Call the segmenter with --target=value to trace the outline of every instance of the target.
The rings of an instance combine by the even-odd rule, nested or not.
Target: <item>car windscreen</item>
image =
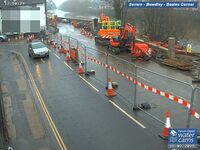
[[[34,43],[33,45],[32,43],[32,48],[35,49],[43,48],[47,46],[42,43]]]

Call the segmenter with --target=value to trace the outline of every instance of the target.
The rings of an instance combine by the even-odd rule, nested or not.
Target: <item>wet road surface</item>
[[[36,83],[54,122],[67,148],[70,149],[90,150],[106,149],[110,150],[115,149],[134,149],[138,150],[155,149],[167,149],[167,143],[159,138],[158,134],[162,132],[164,125],[158,122],[141,112],[132,112],[126,104],[133,104],[133,96],[134,86],[125,80],[111,72],[108,73],[115,80],[120,81],[118,92],[119,94],[111,102],[105,95],[105,82],[106,80],[104,76],[105,70],[96,65],[88,62],[88,66],[91,70],[95,68],[96,74],[95,76],[89,78],[77,75],[78,66],[72,63],[65,63],[65,55],[61,55],[56,51],[51,50],[49,59],[32,59],[28,57],[27,50],[27,44],[16,44],[2,45],[0,49],[16,50],[22,54],[27,62]],[[163,98],[154,95],[140,89],[138,89],[138,103],[145,101],[150,101],[155,108],[150,110],[150,113],[157,115],[164,123],[165,115],[165,110],[171,109],[173,119],[180,119],[172,122],[172,123],[181,126],[185,126],[187,111],[181,106],[170,103]],[[140,70],[139,74],[142,81],[146,84],[153,84],[154,86],[161,87],[164,83],[171,92],[175,92],[170,87],[169,81],[163,81],[161,78],[149,76],[146,72]],[[166,72],[170,74],[168,68],[162,68],[158,65],[155,67],[154,61],[148,64],[141,62],[137,62],[143,67],[155,69],[158,69],[162,72]],[[121,69],[123,69],[131,74],[132,66],[125,68],[123,62],[120,63],[113,58],[110,58],[110,63],[117,66]],[[176,74],[175,70],[170,70],[176,78],[178,76],[186,80],[191,80],[188,76],[180,73]],[[103,54],[101,55],[97,52],[92,51],[89,55],[105,61]],[[177,95],[184,93],[186,97],[190,97],[185,93],[185,89],[178,85]],[[82,36],[78,32],[69,27],[69,33],[75,33],[78,37]],[[88,45],[89,46],[95,46],[92,41],[83,38]],[[119,57],[127,58],[126,53]],[[197,127],[196,120],[193,126]]]

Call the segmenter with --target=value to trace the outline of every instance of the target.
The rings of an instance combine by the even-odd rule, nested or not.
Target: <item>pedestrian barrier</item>
[[[127,104],[129,107],[138,109],[150,116],[158,122],[163,124],[163,120],[167,119],[162,114],[168,111],[172,112],[171,118],[172,118],[174,127],[179,128],[187,126],[194,126],[199,129],[200,115],[196,112],[200,112],[200,108],[194,106],[194,104],[199,104],[200,102],[194,97],[199,97],[194,95],[200,91],[199,89],[194,89],[193,86],[185,82],[181,81],[175,79],[155,72],[155,71],[142,68],[126,60],[120,58],[108,53],[97,50],[93,48],[87,47],[76,39],[70,37],[66,38],[63,40],[67,43],[70,49],[70,58],[79,64],[79,73],[87,72],[89,70],[95,70],[95,76],[91,76],[91,79],[93,79],[102,85],[107,87],[107,95],[112,96],[116,94],[116,97],[121,99],[123,103]],[[110,78],[119,84],[119,88],[113,89],[111,80],[110,82]],[[145,110],[145,105],[146,107],[148,102],[152,108],[149,110]],[[80,63],[82,61],[85,63],[84,68]],[[168,126],[166,120],[166,128]],[[66,60],[69,60],[66,55]],[[75,44],[75,47],[71,46]]]
[[[108,79],[108,68],[104,66],[106,65],[108,60],[107,58],[107,54],[104,52],[100,52],[102,51],[97,52],[96,50],[92,48],[86,47],[85,53],[81,53],[82,57],[84,57],[84,58],[86,62],[85,66],[87,69],[87,71],[95,71],[95,76],[90,77],[97,81],[102,85],[106,87],[107,87],[108,81],[107,83]],[[85,54],[86,52],[86,56]]]
[[[198,87],[193,90],[191,105],[191,110],[189,114],[188,115],[188,119],[189,117],[188,122],[188,127],[192,128],[196,128],[199,129],[200,132],[198,121],[199,123],[200,119],[200,115],[196,112],[200,112],[200,88]],[[197,118],[198,118],[198,120],[194,119]]]
[[[78,48],[72,47],[70,49],[70,56],[73,61],[74,62],[78,64],[79,64],[79,59],[78,52]]]

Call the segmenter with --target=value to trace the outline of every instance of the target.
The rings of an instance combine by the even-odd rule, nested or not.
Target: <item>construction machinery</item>
[[[121,26],[121,22],[117,21],[104,21],[100,23],[100,28],[97,34],[97,36],[95,36],[95,43],[98,43],[102,45],[108,45],[110,40],[113,36],[118,36],[120,35],[120,31],[119,26]]]
[[[119,21],[111,21],[110,18],[103,13],[103,7],[102,7],[100,15],[100,21],[98,23],[97,35],[95,37],[95,43],[97,44],[104,45],[104,46],[109,44],[109,42],[112,36],[119,36],[120,34],[120,29],[119,29],[121,26],[121,21],[117,20]]]
[[[113,36],[110,38],[110,42],[109,47],[108,49],[112,51],[114,54],[118,54],[122,51],[130,51],[135,58],[142,58],[146,60],[149,60],[151,56],[151,50],[147,44],[143,43],[136,43],[135,40],[136,35],[136,31],[135,27],[128,23],[125,23],[124,27],[122,31],[122,34],[118,36]]]

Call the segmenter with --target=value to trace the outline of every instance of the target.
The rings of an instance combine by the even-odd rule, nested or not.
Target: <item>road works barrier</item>
[[[163,124],[165,119],[165,112],[170,111],[171,113],[171,119],[173,123],[173,127],[179,128],[186,127],[194,126],[193,122],[197,128],[200,129],[199,123],[200,119],[198,112],[200,112],[199,108],[193,107],[197,105],[198,101],[193,100],[198,90],[194,88],[191,84],[181,81],[175,79],[155,72],[149,69],[143,68],[136,65],[130,62],[115,56],[107,52],[103,52],[86,46],[74,38],[68,37],[68,41],[69,47],[75,44],[78,48],[79,58],[78,56],[79,61],[86,62],[84,67],[85,71],[90,70],[95,70],[95,75],[89,78],[93,79],[104,86],[108,87],[108,79],[110,78],[114,81],[118,82],[119,86],[115,89],[116,97],[120,99],[121,101],[132,109],[136,110],[140,110],[154,119]],[[172,74],[177,72],[171,70]],[[151,109],[146,110],[148,109],[150,104]],[[195,120],[195,122],[192,121]]]
[[[193,91],[192,97],[191,108],[191,115],[188,116],[189,120],[188,118],[188,124],[191,128],[195,128],[199,129],[199,124],[197,124],[200,119],[200,115],[196,112],[200,112],[200,88],[198,87],[199,88],[195,88]],[[194,119],[196,118],[199,118],[199,120]]]

